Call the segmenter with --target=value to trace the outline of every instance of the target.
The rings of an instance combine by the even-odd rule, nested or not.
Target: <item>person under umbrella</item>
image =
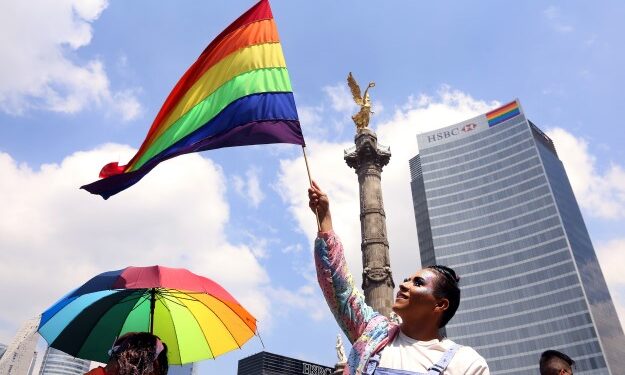
[[[318,280],[327,302],[337,321],[353,345],[343,373],[347,375],[435,375],[489,375],[489,369],[485,360],[473,348],[458,345],[440,335],[439,331],[453,316],[459,305],[460,299],[459,278],[451,268],[437,265],[424,268],[407,278],[400,284],[393,310],[403,321],[399,324],[376,312],[366,304],[362,292],[356,289],[344,258],[342,244],[333,230],[328,197],[320,189],[314,181],[308,190],[309,206],[318,216],[320,228],[315,245],[315,260]]]
[[[110,343],[129,332],[148,332],[161,338],[168,346],[168,364],[182,365],[216,357],[231,350],[239,348],[256,334],[256,319],[223,288],[213,281],[181,268],[171,268],[157,265],[145,267],[127,267],[123,269],[105,272],[95,276],[62,298],[42,313],[38,331],[50,346],[75,357],[105,363],[109,360]]]
[[[118,338],[109,352],[110,359],[105,367],[98,367],[93,369],[84,375],[166,375],[168,371],[167,348],[166,344],[161,341],[159,337],[146,332],[129,332]]]

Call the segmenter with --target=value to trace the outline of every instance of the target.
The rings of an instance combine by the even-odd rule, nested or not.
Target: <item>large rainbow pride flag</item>
[[[278,143],[305,144],[299,122],[290,81],[276,27],[268,0],[261,0],[229,26],[210,43],[197,60],[180,79],[162,106],[137,154],[124,167],[115,162],[105,165],[100,172],[100,180],[81,187],[91,193],[100,195],[105,199],[135,184],[159,163],[179,155],[218,148],[246,145]]]

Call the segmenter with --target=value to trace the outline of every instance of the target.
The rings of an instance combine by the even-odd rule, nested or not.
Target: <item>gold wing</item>
[[[364,103],[359,85],[358,85],[351,72],[350,72],[347,78],[347,82],[350,89],[353,97],[356,104],[362,106]]]

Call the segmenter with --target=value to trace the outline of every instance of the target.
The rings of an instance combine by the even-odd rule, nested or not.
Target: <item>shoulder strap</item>
[[[440,360],[429,369],[427,375],[438,375],[443,373],[447,367],[458,350],[461,346],[457,344],[453,344],[452,347],[445,352]]]
[[[377,368],[381,357],[379,353],[376,353],[376,354],[370,357],[369,359],[362,375],[373,375],[376,369]]]
[[[453,358],[456,353],[462,346],[454,343],[451,348],[444,352],[440,360],[429,369],[426,375],[439,375],[443,373]],[[364,370],[363,375],[374,375],[377,368],[379,364],[381,356],[377,353],[369,358]]]

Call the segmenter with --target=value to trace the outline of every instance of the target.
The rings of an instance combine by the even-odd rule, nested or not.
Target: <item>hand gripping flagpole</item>
[[[313,186],[312,181],[310,170],[307,157],[306,150],[305,146],[302,145],[302,149],[303,153],[308,176],[310,186],[312,187]],[[320,223],[319,216],[317,209],[315,207],[315,212],[318,230],[320,233],[321,231],[321,227]]]

